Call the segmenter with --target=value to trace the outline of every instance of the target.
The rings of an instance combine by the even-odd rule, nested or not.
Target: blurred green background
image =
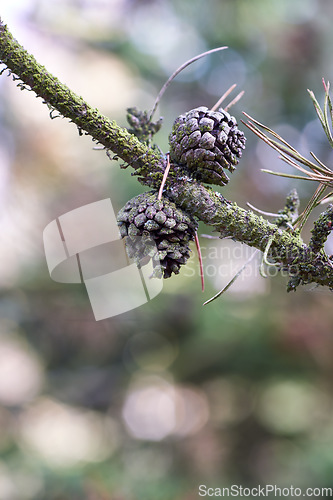
[[[141,308],[96,323],[83,286],[54,283],[47,272],[42,239],[43,228],[54,218],[84,204],[110,197],[116,211],[143,189],[131,175],[94,148],[89,136],[79,137],[75,126],[62,118],[50,120],[47,107],[29,91],[21,92],[5,72],[0,79],[0,227],[0,500],[190,500],[200,498],[198,486],[263,485],[333,488],[333,322],[332,299],[328,289],[303,288],[286,295],[286,277],[273,275],[265,280],[259,276],[256,262],[224,297],[203,308],[202,303],[222,287],[246,259],[246,249],[236,244],[201,237],[207,290],[201,292],[196,253],[181,274],[165,281],[162,293]],[[333,80],[333,3],[328,0],[172,0],[2,0],[0,13],[16,38],[52,72],[100,111],[126,127],[126,107],[150,109],[162,84],[179,65],[200,52],[226,44],[230,49],[198,61],[176,78],[165,94],[158,110],[165,123],[155,140],[165,153],[168,149],[168,135],[175,117],[201,104],[210,108],[233,82],[246,94],[231,110],[240,123],[243,110],[277,131],[307,156],[312,151],[331,166],[333,157],[317,119],[306,88],[313,90],[321,103],[324,95],[321,79]],[[304,207],[316,186],[262,174],[261,168],[290,172],[272,151],[245,129],[248,140],[242,160],[223,194],[245,208],[247,202],[269,212],[280,210],[289,191],[297,186]],[[309,238],[313,217],[304,230],[304,240]],[[333,253],[333,241],[327,241],[327,252]],[[212,231],[200,225],[200,234]]]

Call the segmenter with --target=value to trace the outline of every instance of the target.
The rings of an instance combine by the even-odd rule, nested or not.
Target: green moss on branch
[[[179,206],[219,232],[222,237],[230,236],[239,241],[263,251],[270,241],[269,256],[290,274],[295,276],[289,283],[289,290],[294,290],[298,284],[310,282],[328,286],[333,290],[333,268],[331,262],[324,252],[313,252],[312,248],[305,245],[298,236],[271,223],[249,210],[245,210],[228,201],[221,195],[191,179],[175,168],[170,173],[165,186],[165,193]],[[133,167],[141,178],[141,182],[157,190],[161,181],[166,162],[160,154],[140,141],[132,134],[94,109],[51,74],[30,55],[13,37],[0,19],[0,60],[16,75],[51,107],[76,124],[80,133],[84,132]],[[328,222],[333,222],[331,216]]]
[[[127,163],[131,164],[135,168],[145,165],[149,162],[153,169],[161,169],[161,158],[147,146],[139,141],[135,136],[119,126],[101,113],[87,104],[82,97],[78,96],[51,74],[30,54],[16,41],[0,19],[0,59],[24,84],[28,86],[52,108],[56,109],[61,115],[71,120],[78,128],[80,133],[84,132],[92,137],[97,142],[109,149]]]

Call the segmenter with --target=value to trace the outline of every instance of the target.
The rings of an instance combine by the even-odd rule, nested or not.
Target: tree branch
[[[0,20],[0,59],[8,68],[13,73],[18,76],[23,83],[27,85],[53,109],[57,110],[61,115],[69,119],[77,125],[80,135],[83,131],[96,141],[112,151],[123,160],[134,168],[145,165],[149,162],[154,168],[160,169],[161,158],[150,148],[141,142],[124,128],[119,127],[116,123],[103,115],[97,110],[88,105],[83,98],[77,95],[50,73],[30,54],[15,40],[5,24]]]
[[[263,251],[270,241],[269,257],[280,264],[293,278],[289,283],[289,290],[293,290],[298,284],[312,282],[322,285],[326,285],[333,289],[333,272],[332,263],[324,252],[314,253],[310,247],[304,244],[298,235],[282,229],[277,225],[271,223],[249,210],[245,210],[230,202],[218,193],[185,175],[179,176],[176,169],[170,173],[165,186],[165,192],[176,204],[219,232],[222,237],[230,236],[239,241]],[[52,108],[75,123],[81,133],[83,131],[134,168],[143,183],[155,189],[159,187],[166,164],[165,159],[153,149],[142,143],[135,136],[88,105],[82,98],[74,93],[41,65],[16,41],[0,19],[0,60],[16,75]]]

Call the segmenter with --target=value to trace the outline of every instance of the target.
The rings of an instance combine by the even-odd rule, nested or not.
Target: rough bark
[[[236,240],[263,251],[270,244],[269,256],[291,275],[288,290],[294,290],[299,283],[315,283],[333,288],[333,270],[332,263],[321,247],[308,246],[303,243],[298,233],[285,230],[257,215],[250,210],[244,210],[218,193],[185,175],[179,175],[176,168],[168,177],[165,187],[165,193],[180,207],[216,230],[223,237],[229,236]],[[126,129],[121,127],[92,107],[63,84],[44,67],[15,40],[4,23],[0,20],[0,60],[14,77],[20,81],[19,85],[28,87],[44,100],[51,109],[51,114],[55,110],[77,126],[80,134],[87,134],[133,168],[140,177],[141,182],[155,189],[159,187],[166,164],[164,156],[140,141]]]

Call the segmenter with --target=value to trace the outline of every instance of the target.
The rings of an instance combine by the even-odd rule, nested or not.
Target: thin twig
[[[246,91],[241,91],[224,109],[226,111],[227,111],[241,99],[245,92]]]
[[[262,215],[276,217],[278,217],[279,214],[270,212],[263,211],[257,208],[251,204],[252,203],[247,202],[247,207],[248,205],[250,209]]]
[[[219,99],[214,105],[211,109],[211,111],[215,111],[220,107],[222,103],[229,94],[236,88],[237,84],[233,84]]]
[[[225,46],[222,46],[224,47],[219,47],[202,53],[192,58],[181,65],[168,79],[162,87],[156,99],[149,117],[149,121],[151,120],[163,95],[166,90],[174,78],[183,70],[191,64],[201,58],[216,52],[227,49],[229,47]]]
[[[197,250],[198,255],[200,272],[201,282],[201,287],[203,293],[205,287],[204,282],[204,278],[203,263],[201,250],[198,235],[196,230],[195,235],[195,242]]]
[[[159,189],[158,196],[157,200],[161,200],[163,191],[168,175],[170,168],[170,156],[168,152],[167,155],[167,163],[163,176],[161,184]]]
[[[280,265],[279,263],[273,263],[268,261],[268,254],[271,246],[274,240],[274,235],[270,235],[266,246],[263,255],[259,270],[261,276],[265,278],[269,277],[265,274],[264,268],[264,264],[268,265],[269,266],[276,266],[276,267]]]
[[[228,290],[244,270],[257,254],[259,250],[255,250],[248,260],[245,263],[228,283],[225,287],[212,297],[203,303],[203,305],[206,305],[215,300]]]

